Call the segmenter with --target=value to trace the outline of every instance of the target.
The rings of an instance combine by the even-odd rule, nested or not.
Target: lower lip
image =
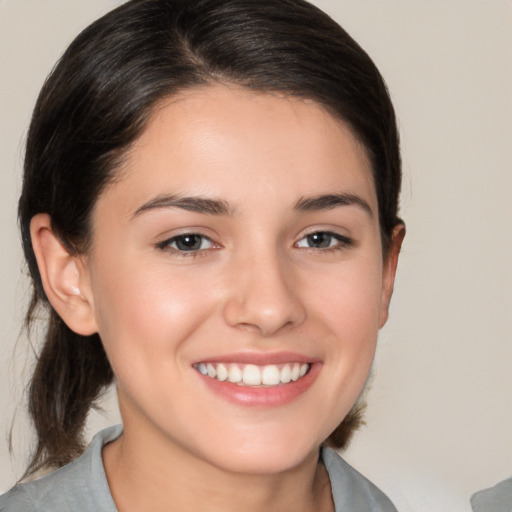
[[[216,379],[205,376],[198,372],[196,373],[210,390],[231,402],[238,405],[254,407],[279,407],[290,403],[296,399],[310,388],[318,375],[322,366],[321,363],[313,363],[308,373],[294,382],[292,381],[288,383],[270,387],[259,387],[243,386],[232,383],[228,381],[220,381]]]

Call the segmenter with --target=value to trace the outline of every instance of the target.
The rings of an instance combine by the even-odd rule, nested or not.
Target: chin
[[[238,454],[234,457],[224,456],[223,460],[219,460],[218,466],[231,473],[258,475],[276,475],[290,471],[299,466],[307,459],[312,456],[312,452],[300,453],[281,453],[281,450],[276,450],[271,448],[257,453],[248,453]]]
[[[223,468],[225,471],[242,474],[265,475],[278,474],[292,470],[311,458],[316,458],[321,442],[315,442],[306,436],[301,439],[295,433],[286,435],[266,435],[262,432],[248,436],[244,439],[235,440],[234,435],[231,441],[216,444],[221,448],[208,456],[215,466]]]

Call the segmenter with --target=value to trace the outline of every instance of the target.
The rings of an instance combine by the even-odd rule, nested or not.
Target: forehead
[[[294,202],[304,195],[324,194],[331,191],[363,194],[368,202],[376,202],[371,166],[363,147],[347,126],[314,101],[279,95],[254,92],[238,86],[215,85],[186,91],[159,104],[156,108],[143,133],[128,152],[113,188],[124,188],[128,200],[163,192],[224,196],[229,195],[229,199],[241,203],[257,196],[270,199],[288,196]]]

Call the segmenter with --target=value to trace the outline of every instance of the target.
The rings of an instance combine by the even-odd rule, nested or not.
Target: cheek
[[[375,335],[378,330],[379,315],[382,290],[382,264],[376,259],[367,261],[361,261],[355,260],[349,264],[340,267],[333,272],[317,277],[310,282],[309,287],[318,305],[317,309],[332,329],[343,334],[343,343],[359,345],[362,337]],[[349,335],[350,331],[353,335]]]
[[[318,323],[326,330],[321,341],[333,381],[337,387],[336,393],[346,393],[350,396],[347,402],[350,407],[359,394],[367,379],[374,358],[379,327],[380,300],[382,287],[381,263],[377,260],[363,264],[346,265],[335,274],[323,280],[316,280],[316,286],[311,288],[310,294],[315,297],[316,305],[315,310]]]
[[[150,263],[134,265],[127,258],[117,260],[114,265],[102,266],[102,272],[97,274],[93,283],[95,299],[94,303],[99,332],[116,374],[126,372],[126,366],[132,372],[135,366],[150,365],[151,361],[160,358],[164,358],[178,349],[183,341],[190,337],[201,325],[210,313],[212,300],[206,291],[200,294],[201,307],[198,309],[198,292],[201,288],[201,283],[187,272],[169,272]]]

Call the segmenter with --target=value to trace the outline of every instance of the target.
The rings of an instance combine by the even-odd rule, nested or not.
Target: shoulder
[[[471,498],[471,505],[474,512],[512,512],[512,476],[491,488],[480,491],[474,494]]]
[[[55,512],[93,510],[104,512],[117,512],[108,487],[101,456],[101,451],[104,445],[118,437],[122,432],[122,426],[115,426],[104,430],[97,434],[83,455],[71,463],[37,480],[16,485],[9,491],[0,497],[0,512]]]
[[[398,512],[388,497],[367,479],[345,461],[331,448],[324,447],[322,450],[322,459],[328,472],[331,483],[332,493],[336,512],[348,510],[355,510],[363,512]]]

